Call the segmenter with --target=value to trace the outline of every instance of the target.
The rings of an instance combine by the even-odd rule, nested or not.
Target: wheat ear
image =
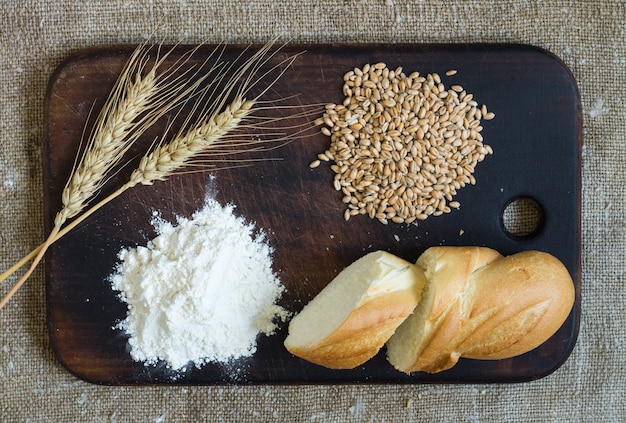
[[[182,136],[174,138],[171,142],[157,147],[154,151],[142,158],[138,167],[132,174],[127,184],[129,188],[139,184],[148,185],[158,180],[164,180],[186,165],[192,158],[207,151],[219,139],[238,127],[241,122],[251,111],[255,101],[236,98],[223,112],[210,117],[199,125],[191,129]]]
[[[123,155],[144,131],[189,97],[195,96],[195,92],[204,81],[215,76],[216,71],[222,66],[219,62],[219,49],[212,52],[203,65],[217,55],[214,65],[206,70],[201,66],[196,69],[181,70],[186,61],[196,52],[200,45],[184,54],[164,71],[157,74],[158,69],[170,55],[174,48],[162,54],[158,47],[157,58],[149,72],[142,76],[149,59],[149,49],[146,43],[137,47],[130,57],[100,113],[90,137],[92,143],[83,154],[81,163],[75,168],[62,193],[62,208],[55,217],[54,227],[46,242],[40,245],[0,275],[0,284],[31,260],[37,257],[39,253],[68,232],[99,207],[94,208],[81,219],[63,227],[65,222],[79,213],[88,205],[89,201],[106,181],[106,173],[119,163]],[[195,83],[187,84],[187,79],[196,79]],[[0,309],[7,302],[3,299],[0,303]],[[16,290],[8,293],[7,297],[11,297]]]
[[[129,148],[148,128],[177,105],[199,85],[215,68],[208,72],[195,83],[186,87],[183,77],[172,77],[175,71],[179,69],[182,63],[178,62],[161,74],[157,74],[158,69],[173,50],[162,55],[146,73],[144,69],[149,59],[149,50],[145,44],[134,51],[97,119],[89,144],[83,153],[82,158],[73,171],[62,193],[62,208],[55,217],[54,226],[59,228],[69,219],[79,214],[105,183],[110,172],[118,165]]]
[[[205,150],[216,143],[223,136],[240,124],[241,120],[251,113],[253,101],[239,100],[230,105],[224,114],[212,117],[198,127],[191,130],[180,139],[174,139],[171,143],[160,146],[141,159],[139,167],[132,173],[128,182],[111,194],[91,207],[77,218],[62,228],[56,235],[54,241],[58,240],[103,206],[121,194],[126,190],[138,184],[150,185],[157,180],[162,180],[187,164],[197,153],[199,149]],[[45,245],[42,244],[0,275],[0,281],[3,281],[36,256]]]

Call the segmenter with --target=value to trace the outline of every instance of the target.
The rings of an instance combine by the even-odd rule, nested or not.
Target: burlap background
[[[58,364],[50,350],[46,331],[43,280],[41,268],[0,314],[0,421],[112,421],[172,422],[177,421],[481,421],[570,421],[609,422],[626,421],[626,378],[621,351],[626,340],[626,270],[623,260],[626,247],[625,187],[626,91],[626,4],[622,1],[464,1],[460,2],[380,0],[303,2],[299,1],[126,0],[96,1],[0,0],[0,14],[0,263],[3,270],[42,241],[42,182],[41,177],[42,109],[47,80],[60,61],[77,48],[107,43],[138,43],[160,23],[166,40],[248,42],[262,42],[279,32],[287,39],[302,43],[357,42],[525,42],[549,49],[563,59],[572,70],[578,82],[582,98],[584,123],[583,177],[583,307],[580,337],[571,358],[556,373],[538,381],[515,385],[431,386],[163,387],[98,387],[75,379]]]

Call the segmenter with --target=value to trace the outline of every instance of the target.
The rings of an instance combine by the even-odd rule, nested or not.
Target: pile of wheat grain
[[[437,73],[422,76],[415,72],[405,76],[401,67],[390,71],[384,62],[353,69],[344,75],[343,93],[345,98],[342,104],[327,104],[325,114],[316,121],[324,134],[330,137],[330,147],[309,165],[313,168],[319,166],[320,161],[334,161],[330,168],[335,172],[334,188],[344,194],[343,201],[347,206],[343,216],[347,220],[354,215],[365,214],[382,222],[409,223],[417,219],[424,220],[430,215],[440,215],[460,206],[453,198],[459,189],[467,184],[476,184],[473,174],[476,164],[493,152],[490,146],[483,144],[481,119],[492,120],[495,115],[479,104],[460,85],[453,85],[447,90]],[[449,77],[457,71],[447,71]]]

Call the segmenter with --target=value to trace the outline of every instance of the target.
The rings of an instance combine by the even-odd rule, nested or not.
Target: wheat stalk
[[[118,165],[127,151],[138,138],[151,126],[197,88],[217,67],[207,72],[192,85],[185,85],[185,80],[180,77],[173,77],[175,71],[179,69],[186,60],[185,56],[163,73],[157,75],[157,70],[169,56],[173,49],[160,56],[148,72],[143,71],[149,59],[149,50],[146,45],[142,45],[134,51],[97,120],[88,146],[85,150],[79,163],[74,169],[62,193],[62,209],[57,213],[54,223],[55,228],[60,228],[67,220],[79,214],[102,187],[107,180],[106,176]]]
[[[156,72],[173,50],[168,51],[155,61],[149,71],[145,72],[149,59],[149,50],[145,44],[135,49],[128,61],[97,118],[87,145],[74,167],[61,195],[62,206],[55,216],[54,226],[45,242],[26,257],[34,257],[34,261],[25,273],[0,302],[0,310],[30,276],[51,244],[57,240],[62,227],[67,220],[78,215],[103,186],[124,155],[136,140],[151,126],[193,92],[212,72],[207,73],[192,84],[186,84],[182,77],[172,77],[185,61],[178,61],[166,72],[159,76]],[[20,267],[14,266],[2,275],[2,281]],[[186,77],[190,71],[186,71],[181,74]],[[29,260],[17,262],[25,264]]]
[[[106,128],[107,142],[92,146],[74,170],[63,193],[63,209],[56,215],[54,228],[45,242],[0,276],[1,282],[35,256],[33,263],[27,272],[0,303],[0,310],[30,275],[45,253],[47,248],[100,208],[127,190],[139,184],[148,185],[180,172],[186,166],[200,164],[206,165],[210,162],[193,160],[207,153],[221,154],[246,151],[265,151],[272,148],[258,145],[268,142],[264,140],[235,140],[227,136],[235,129],[242,126],[242,121],[255,111],[254,107],[260,97],[266,93],[297,57],[291,56],[259,76],[260,69],[277,53],[269,54],[271,43],[268,43],[242,64],[226,82],[225,88],[218,92],[219,86],[228,71],[233,71],[233,64],[224,69],[217,65],[190,87],[181,90],[181,76],[165,84],[156,84],[155,93],[162,108],[141,121],[141,130],[133,130],[123,125],[116,125],[114,121],[143,115],[141,108],[133,109],[130,104],[118,108],[117,113],[105,114],[98,128]],[[119,162],[129,146],[110,149],[111,140],[136,140],[143,131],[208,78],[217,69],[225,70],[197,95],[190,96],[196,100],[189,116],[169,143],[159,143],[140,160],[138,168],[133,171],[128,181],[114,192],[81,214],[87,203],[102,186],[106,179],[104,175]],[[156,65],[145,80],[139,77],[142,66],[137,66],[138,73],[133,83],[126,85],[128,95],[122,95],[117,90],[113,90],[111,105],[121,98],[145,99],[137,94],[150,85],[148,80],[157,81]],[[278,75],[263,90],[252,99],[246,99],[247,94],[260,81],[272,72],[278,70]],[[294,138],[282,135],[270,140],[282,145]],[[207,96],[211,101],[202,106],[202,98]],[[63,227],[66,220],[78,215],[71,223]],[[96,155],[107,155],[106,159],[94,160]],[[200,119],[192,123],[191,116],[200,115]],[[249,128],[259,129],[263,125],[253,124]],[[273,123],[278,119],[267,119],[267,123]],[[305,113],[291,116],[303,117]],[[167,136],[168,126],[163,137]]]

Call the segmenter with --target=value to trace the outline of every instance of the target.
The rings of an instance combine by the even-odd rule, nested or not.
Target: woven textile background
[[[566,363],[552,375],[538,381],[512,385],[325,386],[105,387],[85,383],[66,372],[54,358],[47,336],[42,267],[0,313],[0,422],[117,422],[262,421],[335,422],[339,421],[408,422],[437,422],[566,421],[609,422],[626,421],[626,372],[622,352],[626,339],[626,201],[626,107],[626,5],[624,1],[429,1],[371,0],[301,1],[127,0],[96,1],[0,0],[0,261],[3,271],[41,242],[43,237],[42,208],[42,157],[43,107],[47,81],[60,61],[79,48],[108,43],[139,43],[160,24],[158,34],[168,41],[263,42],[280,33],[284,39],[300,43],[358,42],[509,42],[533,44],[548,49],[564,60],[578,81],[583,107],[583,303],[580,333],[575,350]],[[0,293],[5,294],[13,278],[3,284]]]

